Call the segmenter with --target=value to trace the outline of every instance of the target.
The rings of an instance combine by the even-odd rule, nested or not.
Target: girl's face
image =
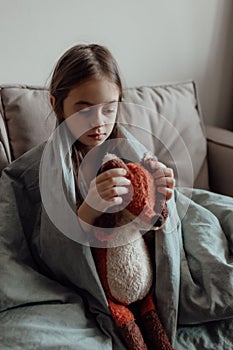
[[[93,78],[93,79],[83,83],[71,89],[68,95],[63,102],[63,106],[64,118],[71,132],[83,145],[87,146],[88,150],[103,143],[108,138],[111,133],[115,123],[119,98],[119,88],[113,83],[106,79],[98,80]]]

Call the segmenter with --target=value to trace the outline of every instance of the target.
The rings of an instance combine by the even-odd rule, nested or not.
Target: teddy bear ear
[[[157,162],[158,160],[158,159],[155,155],[154,156],[152,152],[148,151],[146,152],[145,152],[142,158],[140,163],[144,168],[148,170],[148,171],[153,173],[153,171],[151,167],[151,162]]]
[[[122,159],[121,159],[117,156],[114,154],[108,153],[104,156],[103,160],[102,165],[100,170],[101,172],[106,171],[110,169],[117,168],[125,168],[128,172],[128,169],[126,165]]]
[[[115,159],[119,159],[119,156],[118,158],[115,154],[111,153],[106,153],[102,161],[102,165],[103,164],[111,160]]]

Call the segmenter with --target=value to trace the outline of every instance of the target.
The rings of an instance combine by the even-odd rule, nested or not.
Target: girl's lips
[[[91,134],[87,136],[90,137],[96,140],[100,140],[104,137],[105,137],[106,134],[104,133],[98,134],[100,133],[95,133],[97,134]]]

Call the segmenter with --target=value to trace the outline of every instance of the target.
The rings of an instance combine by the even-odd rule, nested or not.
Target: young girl
[[[78,137],[75,147],[74,152],[76,156],[76,163],[80,164],[81,160],[91,149],[95,148],[95,152],[92,152],[87,164],[83,168],[84,176],[89,188],[86,200],[78,206],[78,215],[81,224],[84,230],[88,230],[88,226],[85,223],[92,225],[98,216],[109,207],[122,203],[122,195],[128,192],[129,181],[124,176],[126,171],[122,169],[113,169],[100,175],[95,178],[96,168],[96,160],[100,161],[104,151],[99,146],[107,140],[117,137],[117,109],[122,97],[122,85],[116,62],[109,51],[104,47],[97,45],[78,45],[67,51],[60,59],[55,68],[50,85],[51,103],[60,123],[66,120],[71,133]],[[157,170],[156,175],[159,191],[165,195],[167,200],[171,198],[175,182],[172,169],[168,168],[161,163],[156,161],[151,163],[152,168],[156,167]],[[69,117],[78,112],[78,122],[73,119],[69,121]],[[80,130],[84,130],[82,135]]]
[[[109,310],[105,292],[101,284],[92,252],[92,230],[96,219],[104,212],[121,205],[124,194],[128,193],[130,185],[123,168],[114,169],[98,175],[98,170],[106,151],[119,151],[118,138],[126,137],[126,146],[136,153],[137,148],[131,142],[134,136],[124,132],[118,120],[118,111],[122,96],[122,86],[115,60],[107,49],[99,45],[77,45],[66,52],[57,63],[50,84],[51,103],[59,124],[52,138],[23,155],[3,171],[0,181],[0,266],[1,270],[0,287],[0,302],[3,312],[1,320],[5,322],[4,334],[13,335],[12,327],[18,331],[17,336],[25,333],[26,350],[34,344],[39,348],[50,346],[65,348],[121,350],[127,348],[125,340],[120,337]],[[175,344],[177,338],[184,339],[182,349],[186,349],[190,338],[196,349],[202,349],[208,336],[207,331],[215,327],[209,348],[220,348],[225,338],[232,339],[233,295],[233,222],[232,217],[233,209],[232,198],[200,190],[192,190],[192,201],[186,194],[186,190],[175,189],[173,171],[152,157],[149,164],[154,174],[157,188],[166,199],[168,207],[175,207],[181,218],[174,227],[168,225],[173,216],[169,213],[166,225],[155,234],[155,294],[163,325],[170,340]],[[200,324],[214,320],[209,328]],[[177,330],[179,324],[188,324],[187,328]],[[154,350],[154,344],[147,341],[147,346]],[[202,330],[198,348],[197,337]],[[189,207],[183,216],[183,206]],[[194,328],[192,324],[199,324],[198,330]],[[151,329],[152,339],[155,330]],[[77,338],[81,343],[74,344]],[[217,341],[215,334],[220,334]],[[19,345],[19,337],[15,340]]]
[[[122,99],[122,86],[116,62],[109,51],[104,47],[97,45],[78,45],[67,51],[60,59],[55,67],[50,86],[51,103],[61,127],[66,126],[73,137],[72,156],[75,180],[77,215],[83,231],[90,236],[96,219],[105,211],[122,203],[122,196],[128,193],[130,182],[125,176],[127,171],[122,168],[112,169],[98,175],[96,170],[101,163],[103,157],[109,147],[109,141],[119,137],[119,128],[117,121],[118,104]],[[175,182],[172,170],[158,162],[155,157],[150,159],[150,166],[155,175],[155,179],[158,191],[162,193],[167,201],[171,198]],[[128,325],[124,324],[124,337],[130,349],[148,349],[141,337],[141,331],[135,329],[133,335],[125,330]],[[86,195],[82,197],[78,173],[82,165],[82,174],[85,181]],[[133,336],[138,338],[133,346]],[[152,350],[156,345],[150,344]],[[165,349],[171,349],[170,345]]]

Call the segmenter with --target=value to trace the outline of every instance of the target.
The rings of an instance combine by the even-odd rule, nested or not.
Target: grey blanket
[[[7,349],[125,349],[118,335],[109,312],[106,299],[97,273],[88,242],[81,244],[79,240],[86,239],[77,222],[75,228],[79,233],[79,239],[75,238],[75,232],[62,233],[59,225],[66,221],[66,211],[62,221],[56,225],[41,203],[41,193],[39,187],[39,168],[42,155],[46,144],[43,144],[24,155],[3,172],[0,182],[0,301],[1,312],[0,349]],[[174,198],[169,201],[169,218],[164,228],[156,233],[155,252],[156,281],[155,286],[155,293],[160,316],[168,335],[177,350],[233,349],[232,333],[233,329],[233,199],[228,197],[200,190],[176,189]],[[64,185],[69,187],[66,192],[69,203],[74,206],[73,181],[69,180],[71,175],[68,163],[63,163],[63,171],[67,169],[68,175],[64,177]],[[51,169],[56,161],[51,158]],[[51,188],[51,201],[53,201],[53,192]]]

